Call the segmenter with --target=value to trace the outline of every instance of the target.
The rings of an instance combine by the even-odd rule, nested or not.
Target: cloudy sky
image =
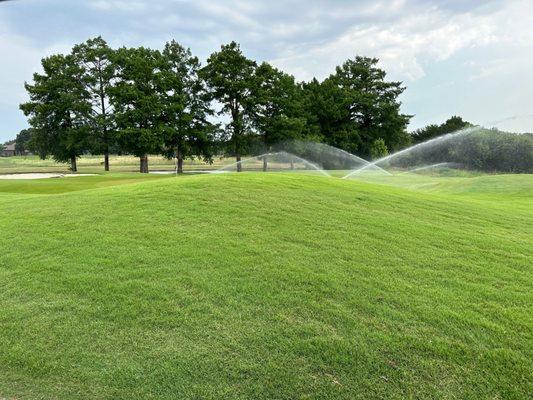
[[[529,0],[284,0],[157,0],[15,0],[0,2],[0,141],[14,137],[18,131],[26,126],[25,118],[17,107],[26,98],[22,83],[31,79],[32,73],[39,70],[40,59],[49,54],[67,51],[76,43],[101,34],[112,46],[146,46],[161,48],[165,41],[174,39],[191,49],[203,60],[223,43],[235,40],[240,43],[246,55],[259,61],[266,60],[294,75],[299,80],[326,77],[343,61],[356,55],[377,56],[390,79],[403,81],[407,89],[402,96],[403,112],[415,115],[411,124],[411,130],[431,122],[439,123],[455,113],[475,123],[485,123],[516,115],[532,114],[533,107],[533,1]]]

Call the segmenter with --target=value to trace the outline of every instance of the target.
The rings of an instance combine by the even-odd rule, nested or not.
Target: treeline
[[[161,51],[142,47],[112,49],[100,36],[75,46],[69,54],[53,55],[42,60],[43,72],[34,74],[32,83],[25,84],[30,100],[20,106],[31,125],[27,148],[43,157],[51,156],[58,162],[69,162],[72,170],[76,171],[76,159],[83,154],[104,154],[104,168],[109,171],[109,153],[132,154],[140,158],[140,172],[148,172],[148,154],[160,154],[178,159],[178,172],[182,172],[183,158],[199,157],[209,161],[216,154],[233,155],[238,162],[242,155],[260,150],[268,151],[274,144],[293,139],[320,141],[366,158],[397,150],[411,142],[406,129],[410,116],[401,113],[398,97],[404,90],[400,82],[387,82],[385,71],[377,67],[378,59],[362,57],[348,60],[324,81],[296,82],[294,77],[265,62],[259,64],[245,56],[236,42],[230,42],[209,56],[205,65],[186,48],[174,41],[168,42]]]
[[[459,116],[452,116],[443,123],[439,125],[435,124],[430,124],[424,127],[411,132],[411,135],[413,144],[421,143],[439,136],[459,131],[469,127],[473,127],[475,125],[465,120]]]
[[[431,137],[439,139],[416,147],[411,150],[392,159],[389,166],[403,168],[410,168],[414,166],[431,165],[437,165],[441,163],[451,163],[455,166],[463,169],[488,172],[527,173],[533,173],[533,133],[524,133],[520,134],[502,131],[497,129],[488,129],[467,124],[463,130],[451,129],[452,136],[441,134]]]
[[[476,129],[472,133],[464,135],[460,135],[458,139],[450,143],[446,150],[449,154],[449,159],[462,165],[465,169],[489,172],[533,173],[533,133],[528,133],[518,134],[506,132],[495,129]]]
[[[442,139],[414,149],[404,156],[396,158],[399,165],[426,165],[442,163],[453,163],[465,169],[489,172],[533,173],[533,133],[527,133],[517,134],[493,128],[489,129],[474,125],[458,116],[453,116],[440,125],[432,124],[411,133],[414,144],[419,144],[438,137],[442,137]],[[447,134],[454,134],[446,138]]]

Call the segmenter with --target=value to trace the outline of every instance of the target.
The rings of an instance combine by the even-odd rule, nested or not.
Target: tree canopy
[[[77,171],[76,159],[89,148],[89,127],[88,122],[91,111],[90,96],[83,82],[83,71],[71,55],[53,55],[42,60],[43,74],[35,73],[33,77],[34,84],[25,83],[25,87],[30,97],[30,101],[20,106],[25,115],[29,117],[29,122],[32,127],[32,144],[41,156],[51,155],[54,159],[60,162],[70,162],[72,171]]]
[[[77,157],[85,153],[104,154],[104,169],[109,170],[108,154],[113,150],[140,157],[142,173],[148,171],[148,154],[160,154],[177,159],[177,170],[181,172],[184,158],[200,157],[209,160],[217,152],[223,151],[234,156],[238,162],[243,154],[260,150],[267,152],[276,144],[293,139],[320,141],[367,158],[379,151],[394,151],[409,143],[410,137],[405,130],[410,116],[401,113],[398,97],[404,89],[400,82],[387,81],[385,71],[379,68],[377,59],[358,56],[345,62],[323,81],[296,82],[294,77],[265,62],[259,64],[245,55],[237,42],[230,42],[211,54],[203,66],[190,50],[175,41],[168,42],[161,51],[142,47],[113,49],[99,36],[73,47],[71,54],[53,56],[43,59],[44,74],[35,74],[33,83],[25,85],[31,100],[20,106],[28,117],[31,128],[31,142],[42,157],[50,155],[59,161],[67,161],[74,165]]]
[[[177,157],[177,173],[183,173],[183,158],[192,157],[198,156],[208,160],[212,158],[214,135],[216,128],[208,119],[213,113],[210,106],[210,102],[205,83],[199,75],[201,65],[197,57],[193,57],[190,49],[186,49],[175,41],[171,41],[166,44],[162,54],[163,62],[161,74],[163,115],[163,120],[165,127],[163,135],[164,153],[167,157]]]
[[[116,51],[114,58],[116,66],[116,73],[117,81],[110,91],[110,99],[115,111],[115,119],[117,126],[117,139],[124,150],[140,158],[140,172],[148,173],[148,154],[159,153],[163,145],[163,138],[166,127],[163,120],[164,105],[163,101],[165,88],[162,79],[162,68],[164,64],[163,57],[159,51],[140,47],[138,48],[122,48]]]
[[[222,45],[220,51],[212,53],[209,57],[206,65],[201,71],[201,76],[205,81],[212,99],[218,101],[221,105],[218,115],[228,115],[231,120],[226,126],[225,133],[231,144],[237,162],[240,162],[242,153],[246,150],[246,140],[245,136],[249,131],[252,122],[252,118],[255,101],[253,94],[256,83],[254,75],[257,66],[255,62],[245,57],[237,43],[233,41],[227,45]],[[239,163],[237,167],[241,171]]]
[[[113,133],[114,124],[113,115],[110,104],[109,97],[116,71],[116,65],[113,59],[114,55],[113,51],[100,36],[73,47],[72,53],[76,61],[83,69],[83,83],[90,97],[91,107],[90,121],[92,137],[90,138],[91,142],[91,147],[93,151],[104,154],[104,167],[107,172],[109,169],[109,156],[110,148],[114,140]]]
[[[256,83],[252,89],[252,95],[255,100],[252,119],[255,127],[266,149],[269,150],[273,144],[286,140],[299,138],[303,135],[306,122],[302,109],[302,105],[300,89],[297,85],[293,76],[287,74],[264,62],[256,70],[255,77]]]
[[[27,128],[29,129],[24,129],[20,131],[17,135],[15,141],[14,139],[15,146],[15,150],[17,154],[24,154],[26,151],[30,151],[32,148],[31,141],[33,133],[31,128]]]
[[[440,125],[435,124],[431,124],[417,130],[411,133],[413,143],[420,143],[434,138],[443,135],[461,130],[473,126],[470,122],[462,120],[462,117],[457,116],[453,116]]]
[[[364,157],[369,157],[372,144],[378,139],[382,139],[387,147],[392,150],[396,150],[409,144],[409,136],[406,129],[411,116],[400,113],[401,104],[398,98],[405,89],[400,82],[392,82],[386,81],[386,72],[377,66],[378,59],[358,56],[337,67],[336,72],[320,83],[315,79],[303,86],[304,90],[309,98],[307,102],[312,111],[314,117],[311,122],[317,124],[320,134],[325,142],[331,145]]]

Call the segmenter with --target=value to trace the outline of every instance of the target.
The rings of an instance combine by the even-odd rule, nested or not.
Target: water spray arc
[[[457,137],[481,131],[483,128],[480,126],[474,126],[434,138],[429,140],[412,146],[386,156],[372,162],[370,162],[362,167],[354,169],[341,178],[346,179],[358,174],[370,168],[402,156],[437,145]]]
[[[428,165],[426,165],[414,168],[407,171],[402,172],[402,174],[406,174],[413,173],[420,171],[424,171],[433,169],[442,168],[457,168],[461,166],[461,164],[449,162],[443,162],[434,164]]]
[[[346,151],[321,142],[314,142],[298,140],[292,140],[277,144],[275,147],[280,150],[288,152],[299,156],[320,166],[325,170],[353,170],[369,164],[370,162]],[[370,168],[374,171],[387,175],[391,174],[379,166],[374,166]]]
[[[325,176],[330,177],[331,175],[318,165],[310,161],[296,155],[283,151],[271,152],[258,155],[259,156],[250,157],[223,167],[213,172],[214,173],[226,173],[235,171],[240,164],[241,168],[247,164],[259,163],[261,166],[265,157],[277,159],[277,163],[290,165],[290,168],[284,168],[281,170],[292,170],[297,169],[301,170],[301,168],[294,168],[295,164],[303,164],[306,170],[315,171]],[[255,169],[260,169],[259,167]]]

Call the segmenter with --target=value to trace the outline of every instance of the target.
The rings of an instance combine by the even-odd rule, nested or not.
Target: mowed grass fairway
[[[533,393],[533,176],[477,177],[472,181],[450,179],[425,191],[302,174],[245,173],[156,178],[117,174],[42,181],[0,181],[0,397],[22,399],[373,399],[526,399]]]
[[[55,162],[53,159],[48,158],[44,160],[35,155],[30,155],[26,156],[0,157],[0,174],[24,173],[29,172],[57,172],[68,173],[69,169],[67,164]],[[139,158],[133,156],[123,155],[110,155],[110,168],[112,172],[139,172]],[[212,163],[207,163],[197,159],[192,160],[188,159],[184,160],[184,170],[189,171],[208,169],[216,169],[235,161],[231,158],[225,158],[215,157]],[[83,155],[77,161],[78,171],[85,173],[102,173],[104,169],[102,156]],[[151,171],[164,170],[175,170],[175,161],[172,159],[168,159],[160,155],[149,155],[149,167]]]

